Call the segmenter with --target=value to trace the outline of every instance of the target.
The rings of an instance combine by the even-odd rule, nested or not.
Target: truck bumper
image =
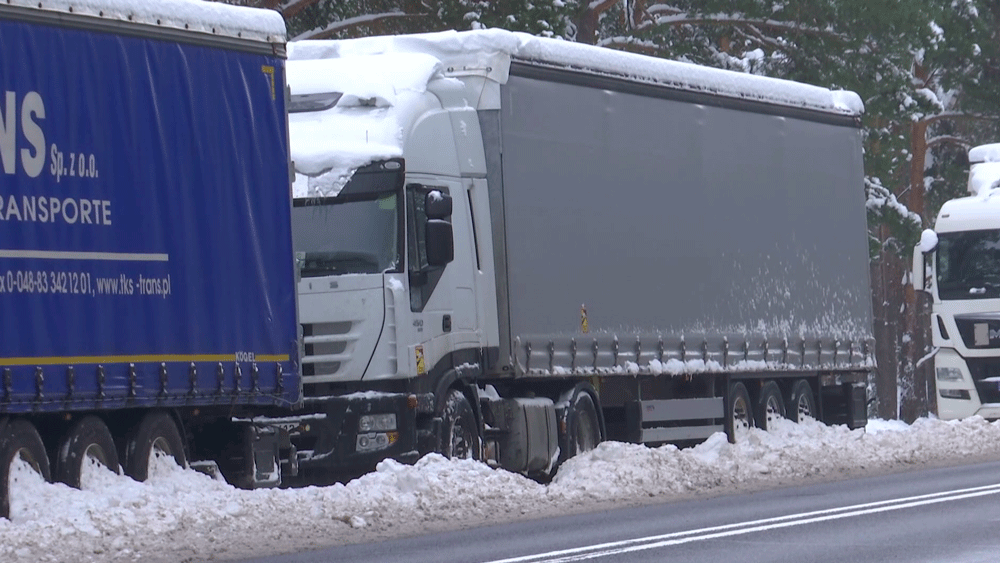
[[[983,402],[980,390],[995,394],[1000,388],[1000,381],[994,383],[989,376],[995,371],[1000,377],[1000,359],[975,360],[981,364],[979,371],[987,370],[974,376],[968,362],[953,349],[942,348],[935,357],[938,417],[944,420],[961,419],[977,415],[990,420],[1000,419],[1000,402]]]
[[[300,471],[311,476],[324,475],[334,479],[353,476],[373,470],[380,461],[391,458],[404,463],[414,463],[419,457],[416,444],[416,408],[413,394],[366,393],[324,399],[315,403],[315,416],[290,433],[290,440],[295,449],[297,465]],[[360,426],[366,417],[365,427]],[[394,425],[388,422],[394,419]]]

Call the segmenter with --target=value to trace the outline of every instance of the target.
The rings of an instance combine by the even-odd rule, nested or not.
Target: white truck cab
[[[933,229],[924,232],[919,247],[915,250],[913,279],[916,289],[927,291],[933,300],[931,327],[933,344],[938,350],[935,357],[938,415],[943,419],[957,419],[977,415],[990,419],[1000,419],[1000,143],[975,147],[969,151],[970,169],[968,188],[971,195],[946,202],[940,210]]]

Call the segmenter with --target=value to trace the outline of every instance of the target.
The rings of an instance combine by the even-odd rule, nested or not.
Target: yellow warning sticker
[[[585,305],[581,305],[580,311],[581,321],[580,320],[581,326],[581,333],[589,333],[589,324],[587,315],[587,311]]]
[[[424,353],[422,346],[416,346],[415,351],[417,374],[422,375],[426,373],[426,367]]]

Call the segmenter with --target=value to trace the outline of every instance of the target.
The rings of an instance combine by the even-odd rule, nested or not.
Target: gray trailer
[[[310,210],[293,220],[299,257],[308,265],[298,292],[306,345],[303,363],[306,400],[344,439],[319,445],[318,430],[300,434],[299,465],[360,469],[388,456],[409,461],[428,451],[485,458],[508,469],[546,475],[565,459],[606,439],[653,444],[694,441],[725,429],[733,440],[752,425],[767,428],[776,417],[814,418],[855,428],[866,424],[866,383],[873,364],[859,100],[852,94],[490,29],[482,32],[294,43],[290,48],[291,135],[297,207]],[[388,256],[361,272],[345,260],[392,246]]]

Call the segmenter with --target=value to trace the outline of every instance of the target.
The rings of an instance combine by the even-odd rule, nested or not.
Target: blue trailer
[[[128,4],[109,0],[103,2],[30,4],[17,1],[0,6],[0,372],[0,515],[8,514],[8,482],[12,464],[21,459],[46,476],[78,487],[83,463],[90,457],[143,481],[152,456],[165,452],[181,463],[204,459],[238,485],[276,485],[283,430],[248,420],[272,413],[286,417],[301,400],[295,266],[291,243],[290,185],[283,19],[275,12],[187,0]]]

